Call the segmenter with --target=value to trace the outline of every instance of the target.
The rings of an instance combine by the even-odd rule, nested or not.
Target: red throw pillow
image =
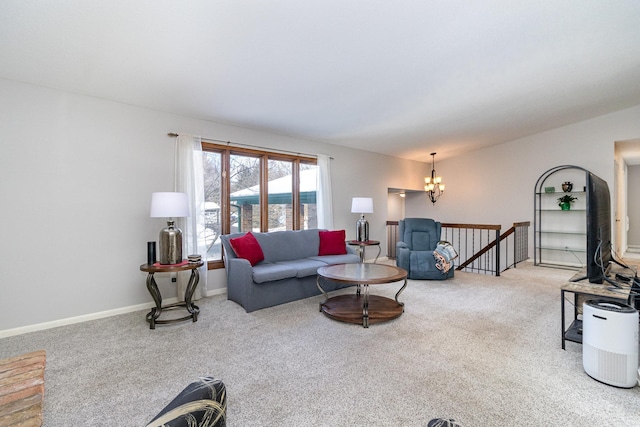
[[[339,230],[335,231],[319,231],[320,242],[319,249],[319,255],[341,255],[347,253],[345,240],[346,236],[345,230]]]
[[[243,236],[235,238],[231,238],[229,241],[237,257],[247,259],[250,263],[253,266],[264,259],[264,255],[259,243],[255,237],[250,231]]]

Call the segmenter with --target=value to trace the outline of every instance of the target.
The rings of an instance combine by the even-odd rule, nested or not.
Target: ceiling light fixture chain
[[[425,177],[425,184],[424,189],[427,195],[432,202],[434,204],[444,192],[445,186],[442,182],[442,177],[436,175],[435,166],[435,158],[436,152],[431,153],[432,159],[432,164],[431,177]]]

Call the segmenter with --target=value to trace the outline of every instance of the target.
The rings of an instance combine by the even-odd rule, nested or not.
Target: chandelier
[[[435,158],[436,152],[431,153],[432,159],[432,166],[431,177],[425,177],[425,184],[424,189],[427,195],[432,202],[434,204],[444,192],[445,186],[442,182],[442,176],[436,176],[435,165]]]

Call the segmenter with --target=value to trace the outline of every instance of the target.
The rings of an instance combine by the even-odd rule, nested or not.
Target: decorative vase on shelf
[[[571,192],[573,187],[573,185],[571,182],[567,181],[562,184],[562,188],[564,192]]]
[[[571,204],[568,202],[564,202],[560,204],[561,210],[565,211],[570,210]]]

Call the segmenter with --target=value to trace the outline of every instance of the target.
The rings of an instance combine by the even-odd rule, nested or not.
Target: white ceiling
[[[496,144],[640,104],[640,0],[484,0],[397,1],[381,0],[108,0],[1,0],[0,5],[0,77],[195,117],[429,162],[432,150],[442,159],[473,148]]]

